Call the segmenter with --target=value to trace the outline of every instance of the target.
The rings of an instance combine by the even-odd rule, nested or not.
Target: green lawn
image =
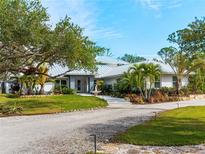
[[[130,128],[127,132],[117,135],[114,139],[114,141],[125,143],[140,145],[158,145],[163,146],[168,145],[166,146],[177,145],[177,146],[184,145],[188,145],[205,143],[205,107],[201,107],[195,106],[197,107],[188,107],[162,112],[157,119],[158,120],[152,120],[140,125]]]
[[[19,106],[23,108],[22,114],[27,115],[36,114],[40,114],[53,113],[65,111],[71,111],[81,109],[87,109],[100,107],[104,107],[108,104],[103,100],[99,98],[90,96],[68,95],[56,96],[37,97],[29,98],[7,98],[6,95],[0,95],[0,105],[9,106]]]

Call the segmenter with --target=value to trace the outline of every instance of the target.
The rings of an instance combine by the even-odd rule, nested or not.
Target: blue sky
[[[126,53],[148,57],[154,57],[159,50],[164,47],[170,45],[166,39],[169,34],[179,29],[185,28],[187,24],[193,21],[195,17],[201,17],[205,16],[205,0],[42,0],[43,5],[47,8],[51,18],[51,24],[55,24],[59,19],[64,18],[66,14],[71,17],[72,21],[84,28],[84,33],[99,45],[110,49],[114,57],[118,57],[123,55]]]

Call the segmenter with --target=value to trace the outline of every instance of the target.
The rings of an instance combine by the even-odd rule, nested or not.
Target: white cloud
[[[159,2],[158,1],[150,0],[139,0],[139,1],[143,7],[145,7],[158,11],[159,10],[161,6]]]
[[[54,22],[56,22],[60,19],[59,14],[64,15],[65,17],[66,13],[71,18],[74,23],[79,25],[80,27],[84,28],[84,34],[92,38],[93,39],[112,39],[121,38],[122,36],[118,31],[114,30],[114,27],[104,27],[100,25],[97,19],[98,19],[98,14],[97,7],[95,3],[95,1],[79,0],[61,0],[63,1],[55,0],[43,0],[48,6],[53,8],[51,12],[51,17],[55,18],[54,19]],[[62,5],[59,4],[61,3]]]
[[[182,0],[135,0],[138,2],[144,7],[147,8],[157,11],[160,11],[162,9],[170,9],[178,7],[180,7],[182,3]]]

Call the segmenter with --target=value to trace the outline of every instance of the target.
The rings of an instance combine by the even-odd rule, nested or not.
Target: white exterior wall
[[[173,75],[161,75],[160,81],[161,83],[161,87],[173,87],[173,78],[172,80]]]
[[[75,89],[75,77],[74,76],[70,76],[70,87],[71,89]]]
[[[103,80],[105,85],[112,85],[112,88],[114,88],[114,84],[117,83],[117,79],[120,77],[113,77],[111,78],[104,78]]]
[[[188,84],[188,76],[184,76],[184,78],[182,80],[182,86],[187,86]]]
[[[173,87],[173,76],[175,75],[169,74],[171,75],[165,74],[167,75],[161,75],[161,87]],[[187,86],[188,84],[188,77],[186,76],[184,76],[182,80],[182,86]]]
[[[173,87],[173,76],[175,75],[169,74],[164,74],[160,76],[162,77],[160,79],[161,85],[161,87]],[[116,80],[120,77],[115,77],[111,78],[104,78],[103,81],[104,79],[104,84],[107,85],[113,85],[118,81]],[[182,80],[182,86],[187,86],[188,82],[188,78],[189,77],[185,76],[184,77]],[[149,87],[149,82],[148,85]]]
[[[104,84],[107,85],[113,85],[117,82],[117,78],[107,78],[105,79],[104,80]]]

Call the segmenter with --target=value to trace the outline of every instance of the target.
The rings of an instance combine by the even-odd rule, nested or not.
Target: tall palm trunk
[[[33,94],[32,91],[32,87],[30,85],[27,89],[27,95],[32,95]]]
[[[145,92],[145,98],[147,102],[148,96],[147,83],[146,78],[145,81],[144,86],[145,84],[144,88]]]
[[[139,88],[140,93],[144,100],[146,99],[143,92],[141,88]]]
[[[148,101],[150,99],[152,91],[152,81],[150,79],[150,84],[148,96]]]

